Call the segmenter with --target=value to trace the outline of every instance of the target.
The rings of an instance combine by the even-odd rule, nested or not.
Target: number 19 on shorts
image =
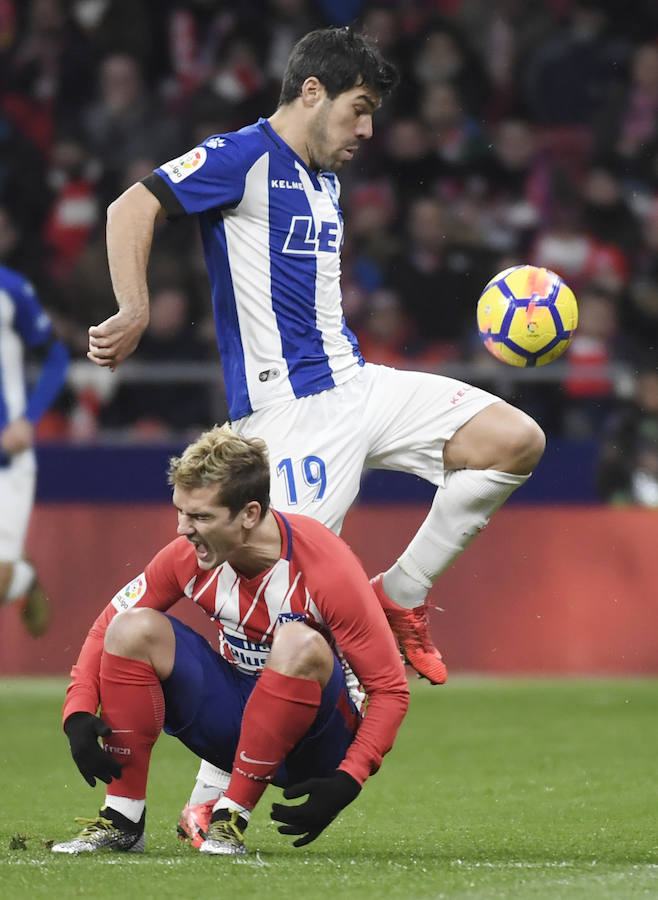
[[[280,461],[276,468],[277,477],[284,479],[289,504],[294,505],[298,503],[298,484],[302,485],[300,479],[310,488],[314,490],[313,502],[321,500],[324,496],[327,483],[325,462],[322,458],[310,454],[294,464],[290,457],[285,458]]]

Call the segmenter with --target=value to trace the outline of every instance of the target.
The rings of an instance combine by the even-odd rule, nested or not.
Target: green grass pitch
[[[0,682],[0,799],[0,893],[6,898],[226,898],[279,900],[428,900],[436,898],[536,898],[552,900],[658,897],[658,680],[528,680],[455,677],[444,689],[413,681],[410,710],[393,751],[356,801],[315,843],[296,851],[269,821],[269,805],[279,792],[271,787],[252,819],[246,838],[251,854],[243,860],[203,857],[176,839],[175,822],[196,773],[196,760],[172,738],[164,735],[154,749],[147,812],[147,849],[143,855],[100,854],[82,857],[53,856],[48,843],[76,834],[75,816],[93,816],[102,803],[104,785],[91,790],[77,773],[58,723],[64,680],[7,679]]]

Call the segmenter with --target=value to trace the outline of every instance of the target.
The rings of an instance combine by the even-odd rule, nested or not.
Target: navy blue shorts
[[[168,616],[175,633],[176,645],[174,668],[169,678],[162,682],[165,704],[164,730],[177,738],[197,755],[224,770],[231,772],[238,743],[243,712],[248,699],[257,681],[257,676],[244,673],[229,663],[199,634],[172,616]],[[291,752],[277,772],[273,784],[283,787],[313,777],[329,774],[342,762],[361,718],[349,695],[340,663],[336,658],[332,675],[322,693],[320,706],[311,728]]]

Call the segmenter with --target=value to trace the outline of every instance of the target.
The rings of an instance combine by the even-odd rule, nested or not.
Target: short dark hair
[[[291,51],[283,77],[279,106],[290,103],[300,96],[303,83],[308,78],[314,76],[320,81],[331,99],[359,84],[363,84],[381,99],[391,93],[397,85],[399,77],[395,66],[383,58],[377,47],[361,34],[347,27],[314,30],[307,34],[297,42]]]

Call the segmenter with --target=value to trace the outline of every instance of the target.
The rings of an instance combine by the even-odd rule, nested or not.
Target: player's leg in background
[[[438,486],[430,511],[406,550],[388,570],[374,580],[376,591],[407,656],[417,670],[436,683],[442,683],[446,676],[445,668],[429,637],[425,599],[432,585],[483,528],[512,492],[525,482],[540,458],[545,445],[543,432],[529,416],[486,392],[441,376],[381,370],[372,374],[377,384],[368,408],[379,411],[378,433],[369,462],[372,466],[408,471],[432,481]]]
[[[12,459],[10,465],[0,470],[0,605],[16,602],[20,605],[21,617],[26,630],[34,637],[45,633],[50,620],[49,606],[46,595],[39,582],[34,565],[23,554],[24,541],[33,505],[35,485],[35,468],[31,452]]]

